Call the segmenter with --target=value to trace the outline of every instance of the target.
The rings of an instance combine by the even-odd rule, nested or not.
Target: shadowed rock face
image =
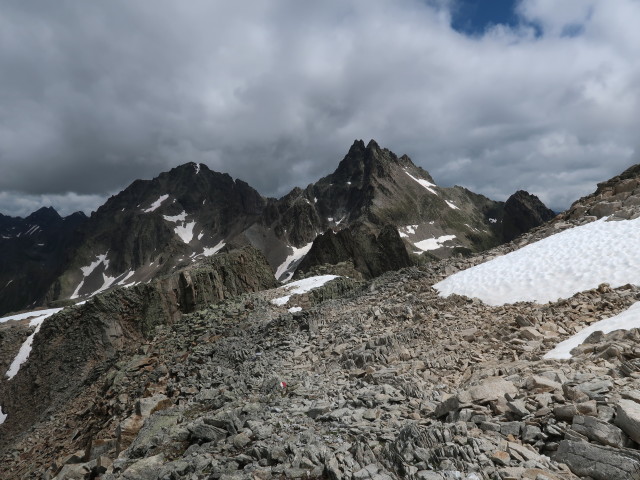
[[[83,384],[90,383],[123,355],[131,355],[150,338],[157,326],[171,324],[179,320],[182,315],[212,303],[246,293],[272,288],[277,285],[270,267],[262,253],[252,247],[247,247],[211,258],[194,268],[189,268],[147,284],[118,289],[95,297],[84,305],[70,308],[53,316],[45,322],[35,339],[29,360],[11,381],[0,380],[0,403],[9,417],[3,426],[5,438],[10,438],[12,432],[20,432],[39,420],[46,411],[72,398]]]
[[[137,180],[121,193],[112,197],[92,215],[81,233],[82,242],[73,254],[72,260],[51,290],[51,298],[68,298],[83,280],[85,285],[76,292],[81,295],[95,291],[104,280],[99,273],[96,279],[83,279],[81,269],[95,261],[97,255],[105,254],[108,261],[104,274],[113,277],[129,271],[137,271],[136,281],[146,281],[158,275],[168,274],[191,262],[184,260],[193,253],[201,253],[205,247],[212,247],[222,239],[239,233],[255,220],[262,210],[264,201],[257,191],[244,182],[234,179],[228,175],[212,171],[204,165],[188,163],[161,174],[153,180]],[[178,234],[180,227],[188,234],[183,240]]]
[[[391,225],[384,226],[376,236],[366,225],[360,223],[336,232],[329,230],[317,238],[309,252],[300,264],[296,272],[296,277],[318,266],[325,264],[336,264],[342,262],[351,262],[357,271],[367,278],[375,277],[387,271],[400,269],[412,265],[411,261],[404,245],[395,227]]]
[[[61,274],[69,260],[69,254],[78,243],[81,237],[76,233],[86,223],[87,217],[82,213],[77,213],[62,219],[52,207],[40,209],[26,218],[14,218],[0,215],[0,315],[7,312],[19,310],[33,304],[42,304],[46,299],[46,295],[52,283]]]
[[[508,198],[504,205],[503,227],[502,234],[504,242],[508,242],[514,239],[518,236],[550,220],[555,217],[555,213],[544,205],[537,196],[531,194],[525,191],[520,190]]]

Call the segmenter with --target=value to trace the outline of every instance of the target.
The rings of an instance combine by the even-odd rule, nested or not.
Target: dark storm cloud
[[[449,12],[455,1],[368,2],[331,0],[324,2],[277,1],[253,2],[134,0],[103,2],[60,1],[4,2],[0,9],[0,212],[23,215],[43,204],[53,204],[67,214],[74,209],[92,209],[136,178],[150,178],[179,163],[198,161],[246,180],[265,195],[281,195],[296,185],[303,186],[332,171],[355,138],[374,139],[399,154],[406,153],[432,173],[439,184],[459,184],[501,200],[520,187],[532,191],[558,210],[635,161],[639,70],[638,66],[640,7],[636,1],[568,0],[560,6],[549,0],[524,0],[517,5],[521,26],[497,26],[481,36],[467,37],[451,29]],[[577,35],[564,35],[569,24]]]

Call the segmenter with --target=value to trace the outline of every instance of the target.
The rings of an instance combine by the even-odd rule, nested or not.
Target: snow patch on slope
[[[184,211],[179,214],[174,216],[169,216],[163,215],[164,220],[174,223],[178,222],[182,222],[185,221],[186,217],[186,211]]]
[[[131,277],[135,274],[135,271],[132,270],[127,273],[125,277],[118,281],[117,285],[122,285]]]
[[[601,331],[606,334],[618,330],[630,330],[636,328],[640,328],[640,302],[637,302],[626,310],[615,316],[597,322],[582,330],[575,335],[564,341],[558,344],[555,348],[544,355],[543,359],[571,359],[570,351],[584,342],[588,336],[597,331]]]
[[[4,317],[0,319],[0,324],[8,321],[18,321],[33,317],[37,317],[38,318],[44,316],[49,316],[60,311],[60,308],[53,308],[55,309],[50,309],[31,311],[27,312]]]
[[[288,255],[282,264],[277,268],[275,276],[278,280],[284,281],[288,281],[293,275],[293,269],[302,258],[308,253],[313,243],[313,241],[302,247],[298,248],[291,246],[290,248],[294,251],[289,255]],[[284,276],[286,278],[281,278]]]
[[[102,263],[106,269],[109,265],[109,261],[107,258],[108,251],[107,253],[100,255],[96,255],[96,260],[91,263],[87,266],[81,268],[84,278],[80,282],[73,293],[70,298],[73,299],[78,298],[80,290],[84,284],[85,279]]]
[[[194,235],[193,230],[196,224],[195,221],[190,222],[186,222],[186,218],[187,214],[185,210],[179,214],[174,216],[169,216],[163,215],[164,220],[177,224],[174,228],[174,232],[179,236],[184,243],[189,244],[192,240]]]
[[[217,244],[213,247],[209,248],[205,247],[203,253],[201,254],[206,257],[214,255],[226,245],[224,241],[224,239]]]
[[[451,208],[457,210],[459,210],[459,207],[458,207],[454,204],[451,202],[447,200],[445,200],[445,203]]]
[[[4,423],[7,417],[7,416],[2,410],[1,405],[0,408],[0,425]]]
[[[45,319],[62,310],[62,308],[58,308],[47,310],[40,312],[48,312],[40,315],[30,321],[29,326],[36,327],[34,331],[24,342],[21,346],[18,353],[14,359],[5,375],[10,381],[17,374],[21,366],[28,358],[30,354],[34,338],[39,331]],[[30,312],[31,315],[41,313],[36,311],[37,312]]]
[[[328,282],[339,277],[335,275],[321,275],[307,278],[290,283],[281,288],[288,291],[289,295],[277,298],[271,300],[271,303],[281,306],[287,303],[292,295],[306,293],[322,286]]]
[[[398,230],[400,237],[404,238],[408,238],[409,234],[413,235],[415,234],[415,230],[420,226],[418,225],[406,225],[408,226],[400,227]]]
[[[615,288],[629,283],[640,285],[640,256],[637,251],[640,240],[640,217],[639,219],[607,222],[603,219],[558,233],[503,256],[457,273],[434,285],[443,297],[454,293],[478,298],[490,305],[499,305],[521,301],[544,303],[570,297],[576,293],[596,287],[602,283],[608,283]]]
[[[149,213],[154,211],[161,206],[161,204],[170,196],[167,194],[160,196],[156,201],[152,203],[150,207],[144,210],[143,209],[143,213]]]
[[[425,251],[436,250],[442,247],[445,242],[455,239],[457,237],[454,235],[444,235],[436,238],[432,238],[426,239],[413,244],[423,252],[416,252],[420,254]]]
[[[426,180],[417,178],[413,176],[405,170],[405,172],[408,176],[421,185],[430,192],[436,195],[438,195],[438,193],[433,188],[437,186],[436,185]]]
[[[103,284],[99,289],[95,291],[91,296],[96,295],[104,291],[110,287],[113,284],[117,277],[113,277],[109,276],[105,273],[103,273]]]
[[[195,221],[190,222],[185,222],[184,225],[177,225],[174,229],[175,233],[179,236],[184,243],[188,244],[192,241],[193,237],[193,230],[195,226]]]

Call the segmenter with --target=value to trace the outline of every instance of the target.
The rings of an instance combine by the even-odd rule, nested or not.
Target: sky
[[[440,186],[460,185],[499,201],[521,188],[537,195],[552,209],[560,211],[604,181],[640,161],[638,147],[640,64],[640,0],[475,0],[405,0],[401,2],[372,2],[368,0],[266,0],[258,2],[139,0],[99,2],[34,0],[29,2],[0,2],[0,213],[24,216],[42,206],[52,205],[64,215],[80,209],[88,213],[137,178],[149,179],[177,165],[193,160],[246,181],[265,196],[281,196],[295,186],[304,186],[333,171],[355,139],[374,140],[398,154],[408,154],[416,164],[428,170]]]

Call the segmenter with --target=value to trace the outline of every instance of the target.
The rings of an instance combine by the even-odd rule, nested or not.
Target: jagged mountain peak
[[[508,198],[504,205],[503,228],[503,241],[508,242],[512,240],[522,233],[527,231],[554,218],[555,214],[551,209],[547,208],[541,200],[537,196],[523,190],[519,190]]]
[[[235,179],[226,173],[222,173],[212,170],[205,165],[192,162],[188,162],[161,173],[151,180],[136,180],[118,194],[109,198],[107,202],[96,211],[98,216],[108,213],[141,209],[145,213],[153,213],[160,214],[167,210],[171,211],[176,209],[199,210],[202,205],[214,203],[220,205],[227,203],[241,203],[243,208],[255,213],[262,208],[263,199],[259,193],[242,180]]]
[[[371,139],[366,146],[362,140],[355,140],[349,150],[332,175],[325,178],[332,182],[357,182],[368,181],[373,177],[381,177],[388,176],[391,170],[398,167],[405,168],[417,168],[406,154],[399,157],[391,151],[385,148],[381,148],[375,140]]]
[[[53,207],[49,206],[50,207],[42,207],[31,214],[27,216],[25,220],[30,223],[47,223],[54,222],[62,220],[62,218],[57,211]]]

